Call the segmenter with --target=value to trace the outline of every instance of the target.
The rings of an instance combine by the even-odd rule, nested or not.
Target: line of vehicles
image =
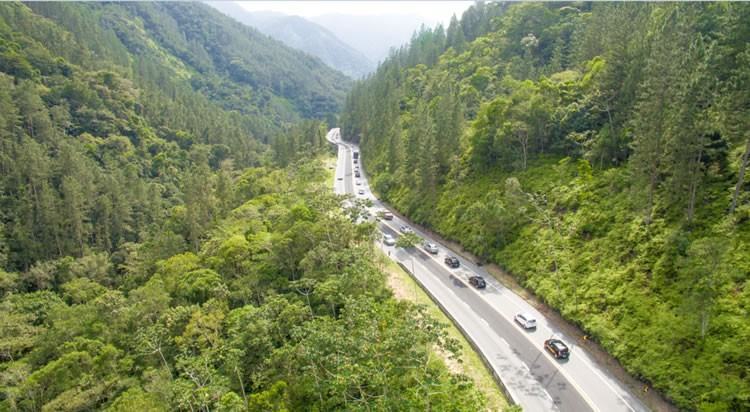
[[[555,359],[566,360],[570,357],[570,349],[562,340],[552,337],[544,341],[544,349],[551,354]],[[526,312],[516,313],[513,319],[515,323],[525,330],[535,330],[537,326],[537,321],[533,314]],[[487,283],[483,277],[476,275],[470,275],[468,279],[469,284],[475,288],[480,290],[486,288]],[[426,252],[432,255],[439,255],[439,248],[437,244],[426,239],[422,245],[422,249]],[[445,265],[452,269],[458,269],[461,265],[460,261],[455,255],[447,254],[444,259]],[[361,172],[358,164],[359,156],[359,151],[353,151],[354,177],[361,178]],[[392,234],[384,233],[382,239],[382,243],[387,246],[396,246],[396,239]],[[393,213],[384,209],[380,209],[376,214],[380,219],[390,221],[394,219]],[[414,233],[413,229],[406,225],[401,225],[398,230],[403,234]],[[365,188],[359,188],[357,192],[360,195],[365,195]],[[363,183],[359,180],[355,180],[355,185],[360,187]],[[341,176],[338,180],[342,180]]]
[[[551,338],[544,341],[544,349],[551,354],[554,358],[564,360],[569,358],[570,353],[570,349],[562,340],[555,338]],[[535,330],[537,326],[537,321],[533,314],[526,312],[516,313],[513,320],[521,327],[526,330]],[[476,275],[472,275],[467,279],[470,285],[477,289],[486,289],[487,283],[483,277]],[[437,244],[427,240],[422,244],[422,248],[428,253],[432,255],[436,255],[440,252]],[[450,268],[455,269],[461,266],[459,259],[455,256],[448,254],[444,259],[444,263]],[[387,233],[383,235],[383,244],[389,246],[393,246],[397,243],[394,236]],[[386,220],[392,220],[393,216],[391,212],[383,211],[378,212],[378,216]],[[400,225],[399,230],[402,234],[414,233],[413,229],[406,225]]]

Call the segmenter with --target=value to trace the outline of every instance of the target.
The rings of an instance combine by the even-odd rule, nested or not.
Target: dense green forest
[[[3,275],[3,298],[0,309],[0,409],[28,411],[72,411],[102,409],[113,411],[209,410],[228,411],[341,410],[414,410],[475,411],[485,402],[467,378],[450,373],[434,351],[457,355],[457,343],[421,307],[394,300],[385,285],[385,276],[376,263],[371,225],[354,225],[350,216],[340,211],[340,200],[329,191],[328,173],[319,160],[297,162],[287,168],[248,168],[234,178],[228,198],[239,205],[213,226],[195,251],[153,241],[135,244],[116,254],[97,253],[46,261],[17,276]],[[185,217],[173,217],[171,224],[179,227]]]
[[[0,5],[0,411],[154,411],[415,410],[476,411],[485,401],[466,377],[451,373],[441,359],[458,355],[458,345],[423,308],[392,299],[374,251],[371,225],[357,225],[330,190],[330,176],[320,157],[328,151],[325,120],[337,111],[348,81],[320,63],[240,26],[203,5],[183,3],[7,3]]]
[[[66,256],[82,256],[92,250],[116,254],[130,243],[148,240],[179,244],[178,234],[196,248],[207,226],[220,216],[218,209],[230,210],[231,201],[223,192],[217,196],[222,206],[205,200],[210,187],[227,192],[234,171],[280,159],[281,166],[294,159],[296,151],[311,151],[321,147],[326,128],[317,121],[302,118],[329,115],[340,99],[332,85],[347,82],[318,62],[280,45],[203,5],[183,3],[29,3],[5,3],[0,8],[0,200],[0,264],[10,271],[28,271],[37,261]],[[275,94],[275,84],[289,78],[301,83],[294,95]],[[235,73],[247,70],[247,80]]]
[[[415,35],[410,44],[396,51],[368,78],[354,85],[342,114],[343,138],[359,141],[364,163],[380,196],[411,218],[458,242],[484,259],[499,264],[569,320],[579,325],[637,377],[651,383],[682,409],[708,411],[750,411],[750,203],[745,175],[750,149],[750,5],[742,3],[549,3],[511,4],[479,3],[446,28],[426,29]]]

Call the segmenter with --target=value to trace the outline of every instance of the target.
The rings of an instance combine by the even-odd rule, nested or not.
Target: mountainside
[[[271,12],[248,12],[232,2],[211,2],[209,4],[222,12],[247,25],[251,26],[291,47],[305,52],[319,58],[329,66],[336,69],[353,78],[360,78],[375,70],[375,64],[361,53],[342,41],[326,28],[300,17]]]
[[[372,227],[352,223],[361,210],[344,210],[330,189],[330,175],[323,158],[329,151],[325,121],[303,118],[334,113],[347,79],[305,54],[290,49],[197,3],[65,3],[0,3],[0,411],[168,411],[421,410],[477,411],[483,408],[485,400],[465,376],[451,372],[442,359],[459,357],[458,344],[422,307],[393,299],[372,244]]]
[[[348,97],[341,122],[344,138],[359,141],[364,164],[376,191],[404,214],[454,240],[482,258],[497,263],[616,357],[633,375],[653,385],[683,410],[722,411],[750,410],[750,194],[745,174],[750,152],[750,6],[741,3],[667,4],[489,4],[477,4],[447,28],[422,31],[411,43],[387,60],[370,79],[357,83]]]
[[[342,98],[350,84],[346,77],[298,51],[286,47],[204,5],[193,3],[128,3],[73,5],[31,2],[28,7],[61,25],[85,46],[90,47],[100,55],[118,63],[127,63],[135,70],[160,71],[162,76],[190,81],[195,89],[226,108],[252,113],[257,112],[277,123],[308,117],[322,118],[338,111]],[[129,59],[126,52],[138,57]]]
[[[387,56],[391,48],[397,48],[409,42],[413,33],[419,29],[422,24],[422,20],[419,16],[394,14],[386,14],[375,16],[368,16],[337,14],[328,14],[319,16],[311,17],[310,20],[329,30],[336,36],[362,53],[372,62],[380,62]]]

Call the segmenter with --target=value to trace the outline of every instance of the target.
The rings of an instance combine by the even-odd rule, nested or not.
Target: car
[[[469,277],[469,283],[473,286],[478,289],[483,289],[486,287],[486,283],[484,279],[480,276],[473,276]]]
[[[407,234],[409,233],[413,233],[413,231],[410,227],[406,225],[401,225],[399,229],[401,233]]]
[[[460,263],[458,259],[454,256],[446,256],[444,260],[445,264],[452,268],[456,268],[460,267]]]
[[[357,185],[361,185],[361,181],[358,180],[354,183]]]
[[[360,178],[358,177],[362,177],[361,176],[360,172],[356,171],[355,172],[355,177]]]
[[[382,215],[384,220],[393,220],[394,217],[392,213],[388,211],[384,211]]]
[[[395,239],[392,235],[388,234],[384,234],[383,237],[383,242],[385,245],[392,246],[396,244],[396,240]]]
[[[435,243],[429,242],[425,242],[423,246],[426,251],[432,254],[437,254],[439,250],[437,245]]]
[[[365,190],[363,189],[359,189],[358,192],[359,195],[363,195],[365,194]]]
[[[341,181],[342,179],[343,181],[343,177],[338,177],[337,180]]]
[[[570,351],[567,345],[561,340],[552,338],[544,341],[544,347],[551,355],[557,359],[569,359]]]
[[[518,323],[519,325],[525,329],[536,329],[536,320],[533,315],[525,312],[523,313],[519,313],[514,316],[514,321]]]

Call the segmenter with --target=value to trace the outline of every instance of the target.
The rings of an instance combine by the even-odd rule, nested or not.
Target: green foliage
[[[748,135],[747,24],[750,8],[743,4],[529,3],[498,6],[490,23],[478,16],[486,6],[478,4],[449,26],[446,45],[439,37],[440,29],[419,33],[409,46],[390,56],[371,77],[355,84],[341,117],[344,137],[358,142],[375,190],[402,213],[456,241],[482,258],[499,263],[549,304],[593,336],[634,375],[651,383],[684,410],[749,410],[747,305],[744,300],[749,280],[746,172],[750,150]]]
[[[341,210],[341,199],[330,193],[323,164],[316,156],[326,150],[326,124],[316,119],[334,120],[349,80],[308,56],[290,50],[200,4],[6,3],[0,9],[0,411],[119,410],[254,410],[341,409],[339,394],[359,396],[351,385],[368,386],[370,375],[382,378],[364,396],[349,403],[363,410],[399,408],[400,402],[446,410],[475,410],[484,403],[474,388],[435,359],[435,352],[456,354],[455,346],[441,334],[443,329],[417,308],[395,304],[374,259],[371,226],[354,224]],[[336,331],[348,348],[366,348],[325,376],[327,391],[303,376],[307,369],[331,362],[332,351],[317,326]],[[383,376],[377,364],[385,359],[393,365]],[[370,331],[388,339],[373,347]],[[418,335],[420,346],[404,345]],[[292,358],[301,362],[286,368]]]
[[[284,410],[398,409],[477,410],[485,402],[465,377],[451,373],[436,355],[436,350],[457,357],[458,346],[422,308],[395,302],[385,284],[385,275],[376,266],[370,228],[362,231],[340,208],[340,200],[328,190],[323,162],[313,160],[280,169],[246,170],[245,176],[254,175],[254,195],[243,199],[244,203],[208,229],[207,238],[199,239],[197,253],[186,252],[160,259],[148,254],[138,259],[156,259],[155,263],[137,265],[144,273],[123,284],[114,280],[106,255],[87,255],[78,259],[67,258],[37,266],[39,282],[46,278],[48,290],[7,295],[0,303],[0,408],[10,410],[104,409],[111,410]]]

